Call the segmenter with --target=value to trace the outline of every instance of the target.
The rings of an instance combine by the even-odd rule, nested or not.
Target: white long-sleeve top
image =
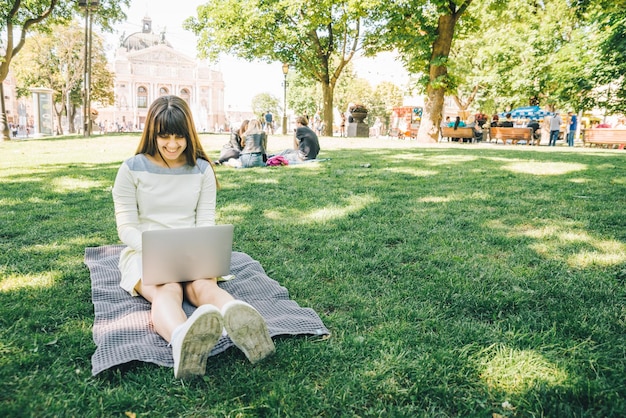
[[[120,264],[124,283],[127,275],[139,276],[127,279],[137,281],[141,276],[141,268],[139,262],[142,246],[141,233],[147,230],[215,225],[216,193],[216,182],[214,173],[208,162],[198,158],[196,166],[192,167],[187,165],[175,168],[164,168],[153,163],[144,154],[138,154],[125,161],[119,168],[112,191],[118,235],[122,242],[128,246],[121,255]],[[131,258],[135,258],[134,268],[127,268]]]

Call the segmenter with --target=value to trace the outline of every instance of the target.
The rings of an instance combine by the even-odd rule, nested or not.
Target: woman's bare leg
[[[228,302],[235,300],[229,293],[218,286],[216,279],[203,279],[185,283],[184,288],[184,295],[189,302],[195,306],[199,306],[207,304],[215,306],[220,309]]]
[[[183,323],[188,319],[182,308],[183,294],[183,289],[180,283],[173,283],[155,286],[148,285],[144,286],[140,282],[135,289],[152,304],[151,309],[151,315],[153,324],[157,333],[169,342],[171,341],[172,333],[175,328]]]
[[[137,291],[153,304],[151,308],[152,321],[156,331],[165,339],[171,343],[174,363],[174,374],[176,378],[184,378],[194,375],[201,375],[205,373],[207,359],[212,349],[222,335],[223,325],[223,319],[220,310],[214,306],[207,304],[195,305],[199,308],[188,319],[182,307],[185,286],[177,283],[155,286],[137,286]]]

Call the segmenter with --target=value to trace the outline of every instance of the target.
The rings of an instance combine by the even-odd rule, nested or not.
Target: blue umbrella
[[[509,112],[504,112],[499,114],[500,117],[506,117],[506,114],[511,113],[512,118],[522,118],[539,119],[549,115],[552,115],[553,113],[542,109],[538,106],[527,106],[523,107],[517,108]]]

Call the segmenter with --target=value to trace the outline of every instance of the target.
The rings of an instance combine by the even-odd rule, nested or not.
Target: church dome
[[[165,31],[159,34],[152,33],[152,28],[151,19],[148,17],[144,17],[142,24],[142,31],[134,33],[130,35],[121,41],[121,47],[125,48],[128,51],[136,51],[163,44],[171,48],[172,46],[165,37]]]

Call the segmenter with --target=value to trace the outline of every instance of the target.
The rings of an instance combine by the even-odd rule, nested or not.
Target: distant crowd
[[[512,113],[506,113],[504,118],[500,118],[499,114],[494,114],[490,117],[481,112],[471,116],[465,121],[458,115],[453,121],[448,115],[442,122],[441,126],[456,129],[460,127],[469,127],[473,129],[475,135],[473,140],[477,142],[489,139],[489,128],[498,127],[523,127],[532,129],[534,138],[538,140],[546,138],[549,146],[555,146],[558,139],[563,139],[567,141],[568,146],[574,146],[575,135],[579,127],[579,123],[577,115],[570,111],[563,118],[558,111],[546,116],[541,119],[536,117],[532,117],[513,119]],[[615,126],[597,121],[590,122],[589,128],[603,128],[626,129],[626,118],[620,118]],[[452,138],[453,141],[457,141],[472,142],[471,138]]]

